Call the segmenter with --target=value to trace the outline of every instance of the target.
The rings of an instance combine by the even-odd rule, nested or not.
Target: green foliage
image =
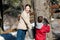
[[[20,0],[11,0],[14,2],[12,3],[16,3]]]

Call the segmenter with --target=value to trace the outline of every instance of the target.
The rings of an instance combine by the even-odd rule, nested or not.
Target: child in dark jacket
[[[46,40],[46,33],[50,32],[50,27],[48,22],[47,19],[42,17],[43,16],[39,16],[38,18],[38,22],[36,27],[36,31],[35,40]],[[43,24],[43,20],[44,18],[44,23]]]

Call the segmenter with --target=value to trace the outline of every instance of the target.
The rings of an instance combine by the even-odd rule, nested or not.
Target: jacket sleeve
[[[50,26],[48,25],[46,29],[47,34],[49,31],[50,33]]]
[[[50,25],[44,25],[42,29],[42,32],[46,33],[50,32]]]

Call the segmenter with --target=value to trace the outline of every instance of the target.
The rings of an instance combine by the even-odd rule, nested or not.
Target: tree
[[[34,11],[36,15],[36,20],[37,22],[37,17],[40,16],[42,16],[48,19],[49,22],[50,20],[49,16],[50,18],[50,14],[49,9],[50,11],[49,4],[50,0],[34,0]],[[52,40],[52,31],[51,30],[49,34],[47,35],[49,35],[48,38],[49,36],[48,40]]]

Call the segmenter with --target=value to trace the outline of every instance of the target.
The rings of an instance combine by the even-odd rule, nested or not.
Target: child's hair
[[[48,20],[45,18],[44,19],[44,24],[49,24]]]
[[[42,22],[43,18],[43,16],[39,16],[38,18],[38,22]]]

